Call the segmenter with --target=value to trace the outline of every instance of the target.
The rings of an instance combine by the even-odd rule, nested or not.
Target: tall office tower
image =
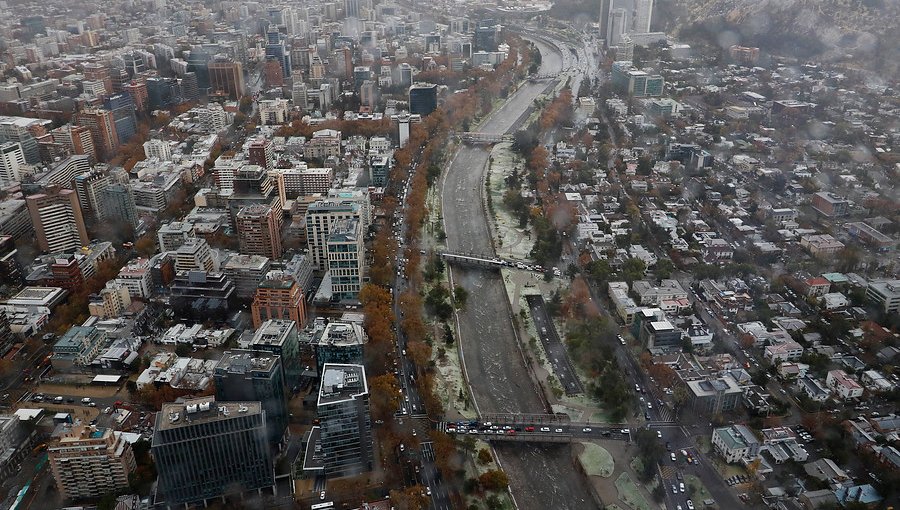
[[[0,144],[0,186],[5,187],[21,180],[21,172],[26,165],[24,153],[19,142],[8,142]]]
[[[137,122],[135,112],[135,107],[130,95],[125,93],[122,93],[107,97],[104,101],[104,107],[112,113],[115,125],[117,136],[121,143],[125,143],[137,133]]]
[[[326,72],[324,64],[318,55],[313,55],[310,59],[310,63],[309,80],[317,87],[325,79]]]
[[[288,422],[287,401],[285,387],[285,378],[280,357],[269,353],[258,353],[246,350],[225,351],[214,369],[214,377],[217,401],[259,401],[265,413],[268,439],[271,445],[277,445],[283,440]]]
[[[415,83],[409,89],[409,106],[411,114],[418,114],[424,117],[434,111],[437,107],[437,85],[426,83]]]
[[[300,284],[291,276],[285,273],[275,272],[270,272],[259,284],[251,307],[253,326],[258,329],[262,323],[270,319],[289,320],[294,321],[301,329],[306,323],[305,294]]]
[[[109,68],[101,64],[95,63],[87,63],[83,65],[83,71],[82,71],[85,80],[99,82],[103,84],[105,94],[113,94],[113,87]]]
[[[654,0],[635,0],[635,8],[633,32],[638,33],[646,33],[650,32],[650,28],[653,8],[654,4]]]
[[[412,66],[405,62],[403,62],[398,66],[399,78],[399,85],[403,87],[407,87],[412,85],[412,81],[414,76],[415,70]]]
[[[345,219],[337,221],[332,227],[327,242],[328,272],[331,279],[332,299],[337,301],[356,300],[362,285],[364,270],[365,256],[361,223],[358,219]]]
[[[211,272],[216,270],[216,265],[207,241],[202,238],[191,237],[185,240],[183,244],[175,250],[175,271],[202,271]]]
[[[114,117],[112,112],[104,109],[88,108],[76,113],[75,120],[77,125],[87,127],[91,132],[95,146],[100,154],[105,158],[112,157],[118,149],[120,142],[119,140]]]
[[[76,191],[69,189],[63,189],[56,185],[49,185],[44,192],[26,197],[26,203],[39,247],[45,253],[73,252],[90,243],[81,211],[79,206]]]
[[[309,109],[307,91],[307,87],[305,83],[296,79],[292,85],[292,96],[293,105],[299,108],[304,112]]]
[[[281,65],[282,73],[282,77],[291,75],[292,67],[290,53],[286,48],[283,36],[279,32],[270,30],[267,34],[267,43],[265,49],[265,54],[266,58],[270,58],[275,60]]]
[[[149,108],[151,110],[167,108],[177,103],[179,94],[176,80],[172,78],[153,77],[146,80],[148,96]]]
[[[109,175],[98,170],[93,170],[80,174],[74,178],[74,186],[76,191],[83,215],[92,217],[95,219],[100,219],[99,212],[101,209],[101,193],[112,183]]]
[[[271,140],[263,138],[257,138],[250,141],[248,147],[248,160],[251,165],[257,165],[267,170],[271,170],[274,166],[274,145]]]
[[[621,8],[611,9],[609,20],[608,37],[607,42],[609,46],[617,46],[621,41],[622,36],[626,33],[627,26],[626,21],[627,15],[627,11]]]
[[[198,76],[196,72],[187,72],[179,79],[182,100],[190,102],[197,102],[200,97]]]
[[[128,488],[129,484],[129,475],[136,467],[134,455],[130,444],[121,432],[76,423],[65,425],[59,438],[48,445],[48,458],[54,478],[61,493],[67,498],[73,499],[86,498],[98,498]]]
[[[63,146],[73,155],[85,155],[89,157],[90,164],[95,164],[98,160],[98,156],[96,148],[90,128],[83,126],[64,125],[50,132],[53,142],[57,143]]]
[[[102,191],[100,195],[100,204],[99,215],[102,220],[112,222],[117,225],[124,225],[136,229],[139,225],[139,219],[133,194],[129,185],[116,183],[117,184],[111,184]]]
[[[360,207],[358,203],[336,200],[320,200],[310,204],[307,210],[306,217],[307,240],[309,251],[313,264],[321,271],[327,270],[328,263],[327,250],[327,241],[333,224],[342,219],[360,218]]]
[[[362,106],[368,107],[374,109],[377,103],[377,87],[375,82],[371,80],[364,80],[360,87],[360,102]]]
[[[245,93],[245,88],[242,67],[241,63],[227,60],[215,60],[208,63],[207,67],[211,92],[215,95],[223,95],[236,100],[240,99]]]
[[[398,130],[398,144],[400,148],[404,148],[409,139],[410,135],[410,116],[407,114],[402,114],[397,116]]]
[[[344,0],[344,9],[346,17],[359,18],[360,16],[360,0]]]
[[[50,125],[52,121],[31,118],[19,117],[0,116],[0,143],[5,142],[20,142],[25,158],[27,164],[36,164],[40,162],[40,152],[36,138],[47,134],[46,127]]]
[[[157,414],[151,449],[157,467],[159,495],[169,507],[190,505],[196,503],[204,505],[212,499],[238,493],[274,488],[274,466],[267,438],[266,414],[259,402],[217,402],[212,396],[175,403],[165,403]]]
[[[280,356],[286,376],[287,386],[291,386],[296,383],[302,372],[302,367],[300,363],[300,349],[298,328],[297,323],[291,320],[270,319],[262,323],[251,340],[249,349],[259,352],[267,352]]]
[[[265,256],[275,260],[280,259],[283,253],[281,235],[279,227],[280,223],[276,217],[281,211],[276,211],[270,205],[260,204],[254,204],[242,208],[238,213],[236,219],[236,228],[239,239],[239,253]]]
[[[373,465],[372,439],[369,406],[369,395],[364,367],[360,365],[340,364],[325,364],[323,368],[317,406],[317,414],[320,421],[322,452],[324,459],[324,469],[326,476],[335,477],[348,476],[370,471]]]
[[[123,92],[129,96],[130,96],[136,112],[146,112],[149,106],[149,96],[146,82],[142,80],[140,81],[132,81],[123,85]]]
[[[599,31],[599,37],[604,40],[605,43],[608,43],[608,38],[609,20],[613,2],[613,0],[600,0],[598,25]]]

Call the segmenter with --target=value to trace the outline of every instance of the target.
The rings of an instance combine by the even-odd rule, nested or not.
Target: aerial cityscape
[[[746,0],[316,0],[304,1],[0,0],[0,510],[86,509],[521,510],[847,510],[900,508],[900,32],[897,0],[757,2]]]

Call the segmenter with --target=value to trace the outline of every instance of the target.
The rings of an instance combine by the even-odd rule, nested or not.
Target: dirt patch
[[[77,397],[106,398],[111,398],[120,393],[121,386],[72,385],[45,383],[38,386],[36,393],[42,393],[49,398],[58,395]]]

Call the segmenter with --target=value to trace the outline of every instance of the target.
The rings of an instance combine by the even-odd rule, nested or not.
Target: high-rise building
[[[418,114],[424,117],[434,111],[437,107],[437,85],[425,83],[415,83],[409,89],[409,108],[411,114]]]
[[[83,215],[99,219],[101,212],[101,193],[112,183],[109,175],[99,170],[92,170],[81,174],[74,178],[74,186],[76,191]]]
[[[180,95],[179,88],[176,79],[172,78],[156,77],[151,77],[146,80],[149,106],[149,110],[162,109],[167,108],[177,103]]]
[[[158,496],[170,507],[201,503],[230,494],[273,488],[275,483],[273,460],[267,438],[267,415],[260,402],[217,402],[212,396],[176,403],[165,403],[157,415],[152,444],[152,452],[158,472]]]
[[[67,498],[73,499],[88,498],[96,498],[128,488],[129,484],[129,475],[136,467],[134,455],[130,444],[121,432],[77,424],[65,424],[61,436],[48,445],[48,458],[54,478],[61,493]]]
[[[610,11],[609,22],[609,27],[607,31],[607,42],[608,46],[616,46],[620,43],[622,36],[626,34],[627,30],[627,10],[620,8],[615,8]]]
[[[276,98],[278,99],[265,100],[259,101],[258,105],[261,125],[279,125],[288,122],[289,104],[286,99]]]
[[[375,108],[377,101],[377,91],[378,91],[376,83],[372,80],[364,80],[360,86],[360,102],[363,107]]]
[[[361,227],[361,222],[357,219],[343,219],[334,223],[329,234],[327,242],[328,274],[330,276],[332,300],[336,301],[355,300],[361,288],[363,278],[365,257]]]
[[[39,247],[44,252],[51,253],[70,252],[75,251],[88,244],[89,239],[79,204],[76,191],[68,189],[62,189],[56,185],[50,185],[44,192],[26,197],[26,203],[35,232]]]
[[[271,445],[277,445],[283,440],[288,422],[287,402],[284,373],[280,357],[269,353],[261,353],[245,350],[232,350],[224,352],[214,371],[216,397],[217,401],[259,401],[265,413],[268,440]]]
[[[61,145],[66,148],[71,155],[85,155],[89,157],[90,164],[95,164],[98,160],[98,156],[96,148],[90,128],[83,126],[77,126],[67,125],[59,128],[55,129],[50,132],[53,142]]]
[[[250,165],[257,165],[267,170],[271,170],[274,166],[274,145],[271,140],[263,138],[255,138],[249,142],[247,152]]]
[[[31,118],[21,117],[0,116],[0,143],[7,142],[20,142],[25,158],[27,164],[36,164],[40,162],[40,155],[37,138],[46,134],[46,127],[50,125],[52,121]]]
[[[136,112],[146,112],[150,104],[149,101],[149,94],[146,82],[142,80],[143,81],[132,81],[123,85],[124,92],[130,96]]]
[[[327,241],[333,224],[342,219],[360,218],[360,204],[345,201],[319,200],[309,206],[306,215],[306,223],[307,243],[313,264],[321,271],[327,270],[328,261],[327,252]]]
[[[26,164],[24,153],[19,142],[7,142],[0,145],[0,186],[5,187],[21,180],[21,172],[24,168]]]
[[[360,16],[360,0],[344,0],[344,11],[346,17],[359,18]]]
[[[253,327],[259,329],[263,322],[273,319],[294,321],[301,329],[306,322],[305,295],[302,286],[292,276],[282,272],[271,272],[258,284],[251,307]]]
[[[77,125],[87,127],[91,132],[93,139],[94,145],[104,157],[110,157],[114,155],[120,144],[116,127],[115,119],[111,111],[103,109],[91,108],[87,108],[76,114],[75,119]]]
[[[251,255],[237,254],[228,258],[222,266],[222,272],[234,283],[236,295],[240,299],[249,301],[254,297],[257,287],[271,268],[271,262],[269,258],[259,255]]]
[[[200,271],[177,271],[169,288],[171,307],[177,316],[201,321],[212,320],[225,320],[231,312],[237,301],[235,285],[224,273]]]
[[[202,271],[211,272],[215,270],[215,262],[208,244],[205,239],[196,237],[190,237],[185,239],[183,244],[175,250],[175,267],[176,271]]]
[[[326,476],[338,477],[359,474],[371,470],[373,465],[372,439],[369,406],[369,395],[364,367],[360,365],[340,364],[326,364],[323,368],[317,404],[317,414],[320,421],[322,453],[324,460],[324,469]]]
[[[652,11],[654,6],[654,0],[635,0],[635,11],[633,28],[633,32],[638,33],[646,33],[650,32],[650,28],[652,15]]]
[[[98,216],[104,220],[113,222],[117,224],[129,226],[133,229],[137,228],[140,222],[133,194],[129,185],[116,183],[108,186],[100,193],[100,207]]]
[[[172,159],[171,146],[166,140],[154,139],[144,142],[143,146],[145,157],[148,159],[156,158],[163,161],[169,161]]]
[[[186,242],[190,238],[196,237],[194,230],[193,225],[187,222],[173,221],[162,225],[158,231],[159,251],[162,253],[176,250]]]
[[[236,218],[236,228],[239,238],[240,252],[246,254],[254,254],[276,259],[280,259],[283,252],[280,229],[280,223],[276,217],[282,212],[274,210],[271,206],[263,204],[252,204],[241,209]]]
[[[107,97],[104,101],[105,108],[111,112],[114,120],[117,137],[120,143],[124,143],[131,139],[137,132],[137,122],[135,112],[135,106],[129,94],[125,93],[122,93]]]
[[[208,63],[207,67],[209,74],[209,79],[211,92],[215,95],[224,95],[232,99],[239,99],[245,94],[245,88],[242,67],[241,63],[225,60],[215,60]]]
[[[297,323],[291,320],[284,320],[272,319],[264,322],[260,325],[250,343],[249,349],[260,352],[268,352],[277,355],[281,358],[288,386],[292,385],[297,381],[301,374],[299,338]]]
[[[608,43],[608,34],[610,13],[612,8],[613,0],[600,0],[600,11],[598,24],[599,30],[599,37]]]
[[[310,342],[315,351],[317,367],[317,373],[321,374],[325,364],[331,363],[348,364],[363,364],[364,344],[369,340],[361,323],[357,322],[331,321],[322,328],[316,328],[316,332]]]

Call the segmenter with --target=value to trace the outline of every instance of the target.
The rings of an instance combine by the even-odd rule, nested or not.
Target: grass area
[[[628,473],[623,473],[615,480],[615,485],[618,492],[619,500],[633,510],[650,510],[653,508],[640,491],[636,484]]]
[[[611,454],[605,449],[594,443],[583,442],[580,444],[584,447],[584,451],[578,456],[579,460],[588,475],[606,478],[610,477],[614,470],[614,461]]]
[[[708,455],[712,450],[712,446],[710,437],[705,436],[699,436],[694,439],[697,447],[701,452]]]
[[[693,475],[684,475],[684,482],[689,496],[692,501],[699,502],[709,499],[713,499],[711,495],[699,478]]]

